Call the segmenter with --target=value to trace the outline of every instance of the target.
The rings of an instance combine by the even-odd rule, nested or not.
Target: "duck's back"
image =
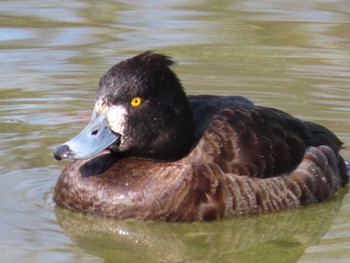
[[[339,153],[342,143],[333,133],[324,127],[316,124],[302,121],[276,109],[256,106],[240,97],[224,97],[190,97],[194,118],[200,128],[197,132],[198,143],[187,158],[189,162],[194,163],[195,174],[212,182],[211,184],[202,184],[202,193],[211,193],[205,195],[200,215],[204,218],[215,218],[235,214],[247,214],[274,211],[322,201],[330,196],[349,180],[345,163]],[[220,200],[231,200],[218,210]]]
[[[313,146],[328,146],[333,150],[339,161],[341,172],[345,183],[348,178],[344,162],[339,155],[342,143],[331,131],[320,125],[302,121],[286,113],[273,108],[256,106],[250,101],[242,97],[230,96],[226,97],[214,96],[190,96],[189,100],[191,104],[196,125],[196,139],[217,148],[214,152],[219,155],[215,157],[217,163],[224,162],[229,166],[223,165],[224,172],[233,172],[238,174],[264,178],[276,176],[293,171],[301,162],[308,147]],[[209,150],[201,149],[206,156]],[[229,170],[230,165],[234,170]]]

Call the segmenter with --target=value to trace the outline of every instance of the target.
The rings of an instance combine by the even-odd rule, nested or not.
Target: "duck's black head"
[[[90,123],[85,127],[79,135],[55,149],[54,157],[59,160],[64,158],[73,159],[81,159],[90,157],[107,148],[133,156],[161,160],[176,160],[186,155],[194,142],[194,126],[191,108],[180,82],[174,72],[168,67],[175,64],[169,57],[149,51],[116,64],[101,78],[96,96],[96,102]]]

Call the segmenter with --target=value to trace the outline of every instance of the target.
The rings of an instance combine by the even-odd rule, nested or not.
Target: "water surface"
[[[329,1],[325,0],[280,2],[251,0],[245,1],[99,1],[2,1],[0,5],[0,202],[0,262],[48,262],[90,262],[346,262],[350,257],[350,189],[345,188],[327,202],[296,210],[261,216],[238,218],[206,223],[172,224],[145,222],[119,222],[82,216],[56,208],[52,202],[52,189],[62,169],[68,162],[56,162],[51,155],[55,146],[73,136],[86,124],[94,103],[94,93],[100,76],[111,66],[121,60],[152,48],[171,56],[179,63],[174,68],[189,94],[244,95],[260,105],[276,107],[304,119],[325,125],[338,134],[348,148],[350,144],[350,101],[350,4],[346,1]],[[350,151],[345,147],[342,155],[350,160]]]

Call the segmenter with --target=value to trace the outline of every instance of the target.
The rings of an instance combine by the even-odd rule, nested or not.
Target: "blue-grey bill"
[[[92,117],[88,125],[75,137],[63,144],[59,146],[55,149],[54,154],[55,159],[59,160],[66,159],[85,159],[93,156],[105,149],[109,146],[115,142],[120,139],[120,135],[113,132],[110,128],[108,123],[107,114],[97,114],[93,111]]]

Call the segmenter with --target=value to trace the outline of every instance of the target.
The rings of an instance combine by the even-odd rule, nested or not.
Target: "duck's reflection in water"
[[[88,253],[105,259],[105,262],[295,262],[303,253],[306,248],[319,240],[322,235],[328,230],[341,205],[346,189],[342,189],[338,194],[325,203],[312,205],[304,208],[284,211],[277,213],[247,217],[240,217],[209,222],[179,223],[128,221],[118,221],[102,218],[87,216],[61,209],[57,207],[55,210],[58,221],[66,234],[72,239],[75,244]]]

